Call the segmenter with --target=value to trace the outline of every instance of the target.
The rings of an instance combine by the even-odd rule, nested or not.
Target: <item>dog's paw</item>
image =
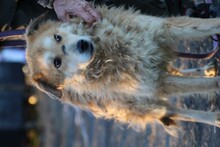
[[[199,75],[204,76],[211,77],[216,76],[217,72],[216,74],[216,67],[214,62],[209,62],[208,64],[204,66],[197,69],[197,71],[201,74]]]
[[[220,112],[216,114],[216,118],[215,123],[214,125],[220,128]]]

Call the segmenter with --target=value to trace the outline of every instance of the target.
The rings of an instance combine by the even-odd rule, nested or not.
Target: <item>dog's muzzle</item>
[[[94,51],[94,48],[92,42],[87,40],[82,39],[78,41],[77,44],[77,49],[79,52],[80,53],[90,53],[90,55],[93,55]]]

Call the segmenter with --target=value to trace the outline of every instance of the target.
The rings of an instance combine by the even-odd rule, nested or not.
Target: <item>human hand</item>
[[[58,19],[60,19],[62,21],[67,21],[69,20],[71,16],[76,16],[80,17],[88,24],[92,24],[96,21],[100,19],[101,19],[101,15],[99,11],[98,11],[88,2],[84,0],[55,0],[53,4],[55,12],[56,12]]]

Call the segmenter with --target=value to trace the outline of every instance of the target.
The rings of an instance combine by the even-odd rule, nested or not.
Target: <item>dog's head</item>
[[[83,69],[86,68],[93,58],[95,51],[93,40],[78,28],[83,26],[78,23],[62,23],[57,21],[53,21],[47,20],[47,15],[45,14],[31,22],[26,31],[27,49],[26,54],[28,67],[30,68],[31,76],[37,87],[49,94],[58,97],[62,97],[62,85],[66,77],[69,77]]]

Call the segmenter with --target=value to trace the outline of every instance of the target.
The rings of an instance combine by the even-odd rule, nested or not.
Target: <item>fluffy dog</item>
[[[202,19],[183,17],[161,18],[143,15],[131,9],[127,10],[123,8],[108,8],[103,6],[97,8],[101,13],[103,18],[92,26],[88,26],[81,22],[80,18],[73,18],[71,22],[64,23],[50,20],[45,21],[44,15],[31,22],[26,32],[27,48],[26,56],[28,65],[30,70],[30,77],[38,88],[52,97],[58,98],[71,103],[85,109],[92,111],[95,116],[109,119],[113,118],[119,122],[126,123],[133,127],[144,129],[147,123],[157,122],[161,123],[170,134],[175,135],[178,128],[176,120],[199,122],[213,125],[220,127],[220,112],[209,112],[181,109],[169,104],[166,98],[172,95],[180,95],[194,93],[213,91],[218,91],[220,87],[220,77],[207,78],[201,77],[185,77],[172,75],[167,72],[167,65],[177,56],[171,48],[181,39],[195,39],[215,34],[220,32],[220,19]]]

